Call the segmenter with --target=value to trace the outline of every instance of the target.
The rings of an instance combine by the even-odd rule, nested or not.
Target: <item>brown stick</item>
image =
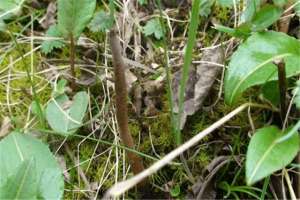
[[[72,75],[71,80],[71,87],[73,91],[76,90],[76,81],[75,64],[75,45],[74,36],[72,35],[70,35],[70,63],[71,77]]]
[[[280,107],[281,111],[280,113],[282,122],[284,122],[284,120],[286,116],[287,111],[286,102],[286,93],[287,89],[286,76],[285,63],[282,61],[277,65],[278,69],[278,82],[280,94],[280,102],[281,106]]]
[[[117,121],[120,133],[120,136],[124,145],[130,148],[134,149],[134,142],[132,137],[129,131],[128,124],[128,115],[127,100],[128,96],[127,91],[127,87],[125,73],[125,64],[122,57],[121,50],[121,46],[116,32],[113,28],[109,33],[114,68],[115,80],[116,104],[116,111]],[[127,151],[127,155],[132,168],[133,174],[138,174],[144,170],[143,164],[141,158],[137,155],[131,152]]]

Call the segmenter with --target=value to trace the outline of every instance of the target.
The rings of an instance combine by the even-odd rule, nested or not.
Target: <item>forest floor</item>
[[[47,53],[42,51],[42,44],[46,39],[45,34],[47,30],[56,20],[56,1],[45,0],[37,1],[33,0],[26,3],[16,17],[6,21],[7,31],[0,32],[0,124],[2,124],[2,133],[14,130],[23,130],[32,134],[48,143],[64,173],[65,186],[64,199],[86,199],[101,198],[109,188],[118,182],[133,176],[119,135],[116,114],[112,59],[107,32],[94,32],[86,28],[76,44],[75,60],[76,72],[76,91],[67,86],[66,93],[71,97],[77,91],[86,91],[89,96],[88,110],[84,119],[85,125],[78,130],[75,135],[66,138],[56,135],[43,133],[34,112],[33,86],[41,104],[45,107],[52,97],[54,88],[62,78],[72,82],[72,75],[69,68],[69,58],[70,54],[68,42],[65,46]],[[168,59],[173,81],[172,88],[175,95],[180,79],[180,70],[183,65],[191,8],[191,1],[162,1],[163,18],[167,25],[165,30],[161,30],[159,25],[155,24],[160,15],[157,5],[150,0],[144,5],[136,1],[125,1],[117,0],[117,28],[122,46],[122,51],[127,68],[126,73],[128,91],[129,129],[135,141],[135,149],[139,152],[146,168],[174,149],[176,145],[170,122],[170,107],[167,94],[164,49],[161,34],[167,34]],[[179,157],[149,178],[149,189],[152,199],[183,199],[190,198],[205,199],[232,198],[247,199],[260,197],[264,182],[260,182],[254,186],[247,186],[245,180],[245,156],[250,138],[256,128],[264,126],[265,122],[272,119],[270,110],[249,107],[203,139],[197,144],[184,153],[184,159]],[[218,68],[211,85],[206,91],[197,108],[193,108],[193,114],[187,117],[182,129],[182,141],[185,142],[205,129],[236,108],[225,104],[223,88],[225,69],[230,57],[240,41],[218,31],[212,26],[216,23],[231,27],[236,24],[243,7],[242,3],[234,6],[223,6],[216,3],[200,17],[200,23],[192,59],[192,70],[204,65]],[[258,103],[265,102],[259,95],[261,89],[253,87],[239,101],[237,106],[250,101]],[[198,95],[193,87],[203,75],[191,71],[188,86],[191,97]],[[141,198],[136,190],[132,189],[122,198],[137,199]],[[108,10],[108,1],[98,1],[96,10]],[[274,198],[274,191],[268,187],[266,198]],[[27,79],[30,74],[31,82]]]

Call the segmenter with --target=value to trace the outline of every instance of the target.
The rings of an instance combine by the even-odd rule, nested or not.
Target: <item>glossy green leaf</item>
[[[249,37],[245,43],[241,44],[232,57],[226,72],[225,81],[225,102],[230,105],[234,104],[244,91],[250,87],[256,85],[264,84],[268,81],[277,80],[277,67],[272,63],[273,61],[281,58],[285,61],[287,77],[297,75],[300,71],[300,42],[297,40],[283,33],[275,32],[270,32],[256,33]]]
[[[34,137],[16,132],[13,132],[0,141],[0,188],[4,189],[8,189],[13,192],[13,190],[19,189],[18,197],[29,195],[34,197],[35,187],[37,187],[36,197],[42,199],[61,199],[63,194],[64,187],[64,183],[61,170],[58,165],[54,157],[46,145]],[[27,179],[23,179],[28,185],[18,186],[16,181],[14,187],[16,187],[11,189],[10,184],[12,180],[20,179],[22,177]],[[30,189],[27,187],[33,187]],[[31,162],[33,159],[34,163]]]
[[[60,39],[59,38],[62,37],[62,34],[59,32],[58,27],[57,25],[53,25],[47,30],[46,35],[46,37],[53,38],[57,38],[59,39],[53,39],[45,40],[42,44],[41,48],[42,52],[46,54],[50,53],[53,49],[57,48],[61,48],[65,45],[63,41]]]
[[[248,147],[246,158],[246,180],[248,185],[251,185],[288,165],[294,158],[296,156],[299,149],[299,135],[294,135],[287,140],[283,142],[279,143],[276,142],[278,138],[282,137],[283,134],[280,129],[274,126],[270,126],[258,130],[252,138]]]
[[[92,18],[93,16],[96,4],[96,0],[58,0],[58,28],[64,37],[68,38],[71,36],[78,38],[81,34],[84,29],[88,24]]]
[[[114,23],[114,18],[109,14],[111,13],[106,13],[106,12],[102,10],[102,11],[97,12],[89,25],[89,28],[94,32],[102,32],[107,31],[113,27]]]
[[[47,106],[46,111],[46,118],[51,128],[55,131],[65,136],[69,135],[73,133],[82,125],[82,121],[85,115],[88,105],[89,98],[87,92],[78,92],[74,97],[72,103],[66,95],[61,95],[50,101]]]
[[[36,199],[38,186],[37,184],[38,182],[36,178],[35,164],[34,159],[30,159],[32,160],[26,160],[21,163],[17,169],[15,174],[13,174],[7,178],[5,183],[0,187],[0,199]]]
[[[279,8],[273,5],[265,5],[256,13],[251,21],[252,27],[252,31],[261,31],[267,28],[277,21],[280,17],[282,13],[282,9]]]

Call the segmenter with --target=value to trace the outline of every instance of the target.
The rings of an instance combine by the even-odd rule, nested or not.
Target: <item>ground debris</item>
[[[217,47],[219,48],[205,50],[203,53],[201,64],[197,65],[198,66],[192,65],[191,67],[185,93],[184,110],[182,114],[181,125],[180,124],[181,130],[184,126],[186,121],[187,116],[193,115],[195,113],[201,108],[205,99],[208,95],[211,88],[215,80],[222,68],[223,67],[218,66],[224,62],[224,55],[222,47]],[[174,111],[178,113],[179,95],[180,82],[182,75],[182,70],[176,72],[173,79],[172,83],[172,87],[174,98]]]
[[[187,195],[186,199],[198,199],[196,200],[205,199],[216,199],[217,194],[216,191],[215,184],[214,180],[218,172],[224,165],[233,160],[233,156],[221,156],[214,158],[211,162],[203,171],[201,176],[198,180],[192,187],[192,191]],[[235,156],[235,160],[240,158],[236,157]]]

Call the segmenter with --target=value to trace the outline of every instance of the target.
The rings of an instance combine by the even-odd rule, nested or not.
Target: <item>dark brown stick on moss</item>
[[[285,119],[287,111],[286,102],[286,94],[287,90],[286,75],[285,63],[282,61],[281,61],[277,64],[278,70],[278,82],[280,94],[280,112],[282,123]]]
[[[76,81],[75,64],[75,40],[73,35],[70,35],[70,63],[71,77],[72,75],[71,80],[71,87],[73,91],[76,90]]]
[[[125,73],[125,64],[122,57],[120,43],[115,30],[111,30],[109,35],[110,37],[110,42],[114,68],[115,80],[116,104],[116,111],[117,121],[120,133],[120,136],[124,145],[130,148],[134,149],[134,142],[132,137],[129,131],[128,124],[128,115],[127,100],[128,96],[127,91],[127,87]],[[138,155],[131,152],[127,151],[127,155],[132,168],[133,174],[138,174],[144,170],[143,164],[141,159]]]

